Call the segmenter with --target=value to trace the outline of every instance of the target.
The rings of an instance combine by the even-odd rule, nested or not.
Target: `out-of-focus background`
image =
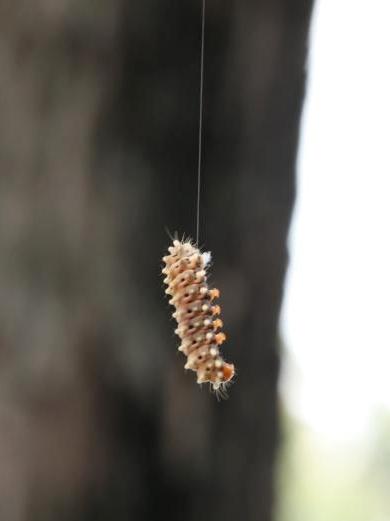
[[[281,520],[304,520],[385,521],[390,519],[390,331],[389,327],[390,263],[389,223],[390,165],[389,144],[390,120],[390,69],[388,65],[390,5],[386,1],[378,0],[369,3],[357,1],[316,0],[311,28],[308,87],[302,123],[298,169],[298,192],[290,238],[291,261],[288,274],[281,326],[286,351],[281,387],[285,409],[286,443],[281,460]]]
[[[202,174],[200,243],[213,252],[212,284],[222,289],[221,303],[228,340],[223,354],[236,365],[238,376],[227,401],[219,402],[185,373],[161,279],[161,259],[170,241],[165,229],[195,235],[201,0],[184,2],[72,0],[0,1],[0,521],[211,521],[388,521],[390,430],[387,370],[389,335],[386,325],[389,253],[386,231],[389,160],[386,149],[390,117],[386,21],[390,11],[385,1],[362,2],[317,0],[312,17],[312,0],[207,0],[205,72],[204,155]]]

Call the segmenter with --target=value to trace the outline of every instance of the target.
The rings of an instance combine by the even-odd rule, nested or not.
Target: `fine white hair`
[[[211,252],[205,252],[203,253],[202,254],[202,258],[205,266],[207,266],[211,261]]]

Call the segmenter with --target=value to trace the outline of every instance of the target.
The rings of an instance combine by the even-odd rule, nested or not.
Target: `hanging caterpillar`
[[[208,288],[206,270],[212,255],[208,252],[201,253],[199,249],[192,244],[190,240],[182,241],[174,240],[173,245],[168,248],[169,254],[163,258],[165,266],[162,272],[166,277],[164,281],[168,286],[166,293],[172,297],[169,303],[175,307],[175,311],[172,316],[176,319],[178,326],[175,332],[181,339],[181,344],[178,349],[187,357],[186,368],[197,372],[197,384],[210,382],[212,389],[219,393],[223,392],[235,373],[234,365],[224,361],[220,354],[220,347],[227,337],[221,330],[223,324],[219,316],[221,311],[220,307],[212,302],[219,297],[219,290]]]

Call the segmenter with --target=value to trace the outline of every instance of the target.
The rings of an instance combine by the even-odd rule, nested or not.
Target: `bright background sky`
[[[291,259],[282,318],[283,335],[288,351],[282,384],[282,389],[289,411],[322,436],[334,441],[359,441],[369,434],[371,420],[382,407],[390,409],[390,94],[390,0],[317,0],[312,24],[308,90],[303,118],[298,169],[298,196],[290,238]]]

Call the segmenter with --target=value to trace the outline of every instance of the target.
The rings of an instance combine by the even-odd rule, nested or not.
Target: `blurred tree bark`
[[[277,327],[287,260],[286,241],[295,189],[294,173],[300,115],[304,91],[307,37],[311,0],[207,1],[204,158],[201,207],[201,241],[214,255],[213,279],[222,290],[222,302],[227,333],[226,357],[237,364],[238,376],[229,401],[218,403],[206,392],[200,392],[192,374],[183,374],[183,359],[175,354],[174,328],[163,293],[159,261],[169,241],[164,229],[194,235],[195,211],[199,72],[200,2],[68,0],[8,1],[0,0],[0,250],[1,305],[0,322],[0,517],[8,521],[89,520],[270,521],[272,517],[274,464],[278,440],[277,403],[278,356]]]

